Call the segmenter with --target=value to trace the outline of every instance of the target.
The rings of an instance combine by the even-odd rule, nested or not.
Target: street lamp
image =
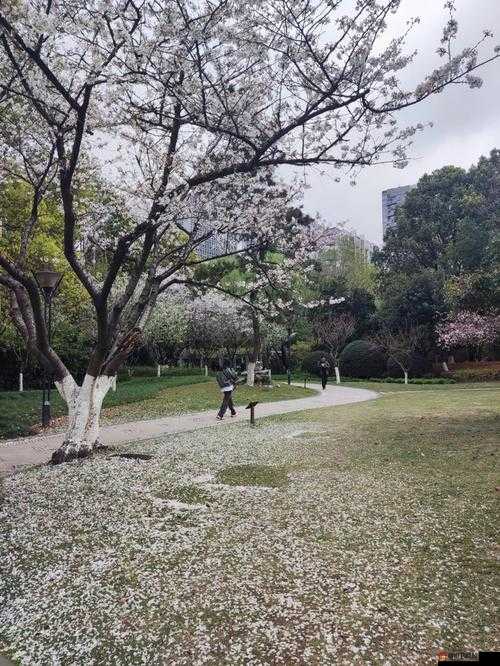
[[[47,332],[49,347],[51,343],[52,323],[52,300],[59,286],[63,275],[47,266],[45,266],[33,274],[44,299],[44,319]],[[43,369],[42,411],[42,424],[44,428],[49,425],[51,418],[51,405],[50,401],[51,383],[52,378],[44,364]]]
[[[291,331],[291,328],[288,328],[287,332],[288,334],[283,346],[286,346],[287,370],[287,382],[289,386],[291,383],[291,369],[290,365],[291,361],[291,345],[297,337],[297,333]]]

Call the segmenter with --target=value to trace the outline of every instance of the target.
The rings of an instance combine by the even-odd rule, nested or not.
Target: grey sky
[[[318,170],[306,172],[306,181],[311,187],[305,194],[305,211],[312,213],[317,211],[330,226],[338,222],[346,222],[348,227],[364,235],[371,240],[380,243],[382,235],[381,214],[381,191],[388,188],[414,183],[424,174],[448,164],[468,167],[483,154],[488,154],[493,147],[500,147],[500,62],[496,60],[479,72],[484,81],[482,89],[472,90],[463,86],[454,86],[400,115],[401,125],[433,121],[434,127],[416,135],[409,166],[402,170],[385,165],[367,168],[360,174],[355,187],[350,186],[348,176],[340,184],[333,181],[341,173],[325,170],[325,175],[320,175]],[[440,60],[435,53],[447,14],[443,10],[444,0],[403,0],[400,13],[391,24],[391,33],[398,34],[410,16],[420,15],[422,21],[408,41],[408,50],[418,49],[419,53],[414,64],[409,67],[406,82],[420,81]],[[481,35],[483,29],[487,28],[493,31],[495,37],[486,44],[485,53],[492,54],[494,45],[500,44],[500,0],[456,0],[459,34],[457,48],[472,45]]]

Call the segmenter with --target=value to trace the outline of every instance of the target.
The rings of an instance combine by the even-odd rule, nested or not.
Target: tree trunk
[[[99,438],[99,421],[103,401],[114,380],[114,377],[104,375],[96,377],[87,374],[80,388],[69,375],[61,381],[56,383],[56,387],[67,404],[69,424],[63,444],[53,454],[51,461],[55,464],[91,455],[93,450],[100,447]]]
[[[19,392],[23,392],[24,390],[24,380],[23,373],[22,370],[19,374]]]
[[[157,377],[161,377],[161,366],[158,362],[157,367]]]
[[[247,379],[246,384],[251,387],[253,387],[255,382],[255,370],[256,362],[253,360],[249,360],[247,363]]]
[[[339,368],[338,366],[335,366],[334,370],[335,368],[336,383],[339,384],[341,383]]]
[[[404,371],[404,381],[405,385],[408,385],[408,373],[405,369]]]
[[[260,359],[262,344],[262,339],[260,323],[259,319],[256,313],[252,310],[252,322],[253,344],[252,352],[249,356],[249,360],[247,363],[247,385],[253,387],[255,382],[255,368],[256,362]]]

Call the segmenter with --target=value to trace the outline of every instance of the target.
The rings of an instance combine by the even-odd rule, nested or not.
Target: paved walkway
[[[105,426],[101,428],[101,441],[106,445],[114,445],[151,439],[180,432],[186,432],[208,427],[224,427],[224,424],[244,421],[249,419],[249,410],[239,407],[237,416],[233,418],[227,417],[222,421],[215,420],[216,410],[160,418]],[[256,408],[256,418],[305,410],[360,402],[373,399],[381,395],[371,390],[334,386],[329,386],[323,391],[318,391],[314,396],[259,404]],[[63,434],[56,434],[0,442],[0,474],[14,472],[27,465],[45,463],[50,460],[52,452],[58,448],[63,440]]]

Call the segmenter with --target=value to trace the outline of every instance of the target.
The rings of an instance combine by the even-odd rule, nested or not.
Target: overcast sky
[[[381,206],[381,192],[388,188],[415,183],[422,175],[448,164],[468,167],[495,147],[500,148],[500,61],[496,60],[478,73],[484,79],[483,88],[472,90],[464,86],[454,86],[400,115],[402,125],[433,121],[434,127],[416,134],[409,166],[402,170],[386,165],[368,167],[360,174],[355,187],[350,186],[348,176],[336,184],[333,179],[340,175],[337,170],[323,175],[311,170],[306,173],[306,179],[311,188],[306,191],[304,209],[310,213],[318,212],[329,226],[339,222],[380,244],[382,237]],[[408,50],[417,49],[419,53],[413,65],[409,65],[410,81],[421,80],[440,60],[435,53],[447,15],[443,9],[444,0],[403,0],[400,14],[391,21],[391,33],[398,34],[410,16],[420,15],[421,22],[408,42]],[[492,54],[494,45],[500,44],[500,0],[456,0],[459,29],[458,46],[472,45],[481,35],[483,29],[487,28],[494,32],[494,39],[488,41],[485,53]]]

